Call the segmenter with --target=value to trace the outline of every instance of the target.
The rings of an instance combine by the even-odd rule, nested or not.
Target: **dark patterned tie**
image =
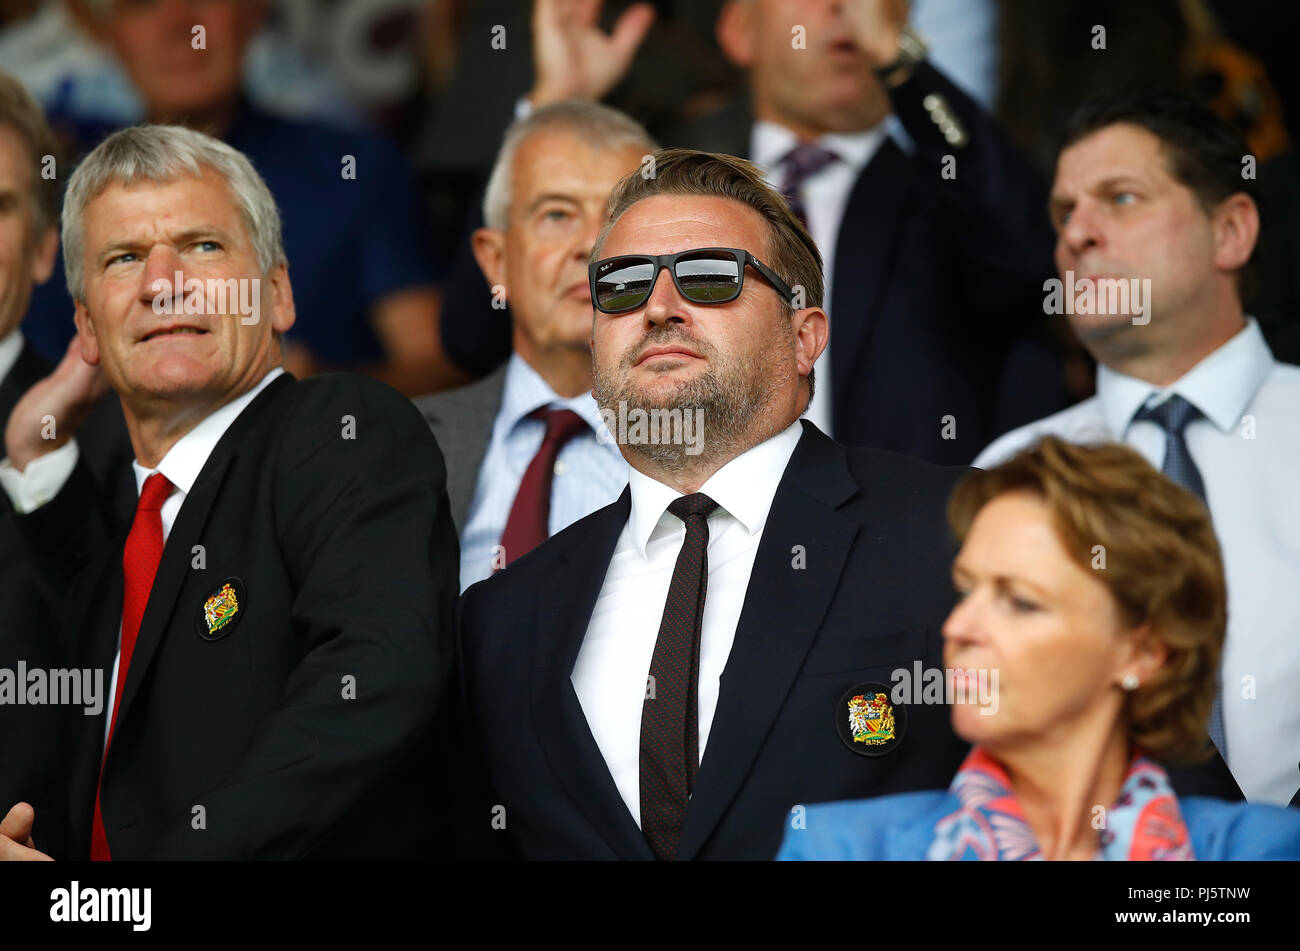
[[[1190,454],[1184,436],[1184,431],[1190,422],[1201,415],[1198,409],[1184,398],[1176,394],[1157,406],[1140,408],[1133,419],[1154,422],[1164,430],[1166,438],[1166,448],[1161,470],[1167,477],[1195,494],[1204,502],[1206,498],[1204,483],[1200,472]],[[1222,704],[1221,670],[1209,724],[1209,734],[1224,760],[1228,760]]]
[[[708,574],[707,549],[709,534],[707,519],[718,504],[701,492],[676,499],[667,509],[686,524],[685,538],[676,561],[652,659],[641,721],[639,771],[641,829],[658,860],[675,858],[699,762],[698,681],[701,632]]]
[[[508,565],[533,549],[547,539],[553,477],[558,454],[566,443],[590,427],[583,418],[571,410],[540,408],[528,416],[546,422],[545,434],[541,446],[524,473],[500,541]]]
[[[808,224],[806,208],[802,196],[802,187],[805,180],[840,158],[836,154],[814,143],[805,143],[797,146],[784,156],[778,166],[784,171],[780,191],[798,220],[808,229]]]

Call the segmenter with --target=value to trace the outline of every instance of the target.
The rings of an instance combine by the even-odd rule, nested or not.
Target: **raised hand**
[[[598,100],[607,94],[625,75],[655,16],[654,8],[646,2],[630,6],[619,18],[610,34],[603,33],[598,24],[602,0],[536,0],[532,20],[533,45],[536,77],[528,98],[534,107],[571,98]]]

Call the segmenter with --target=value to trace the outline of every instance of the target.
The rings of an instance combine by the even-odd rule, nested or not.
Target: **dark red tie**
[[[708,576],[707,548],[709,536],[707,518],[718,504],[701,492],[676,499],[667,509],[686,524],[685,538],[677,557],[651,663],[641,721],[639,771],[641,829],[657,859],[675,859],[699,763],[698,683],[701,631]]]
[[[529,418],[542,420],[547,424],[543,442],[524,474],[510,512],[501,540],[506,566],[547,540],[552,487],[555,465],[559,452],[566,443],[590,427],[583,418],[571,410],[542,408],[529,414]]]
[[[121,642],[114,700],[104,758],[111,743],[117,715],[122,699],[129,666],[143,616],[162,554],[164,542],[160,509],[174,487],[161,473],[154,473],[144,483],[123,555],[124,593],[121,628]],[[107,861],[111,858],[102,816],[99,793],[97,788],[92,827],[91,861]]]

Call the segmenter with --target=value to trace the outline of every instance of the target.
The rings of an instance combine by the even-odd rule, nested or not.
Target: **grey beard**
[[[680,473],[709,460],[732,458],[749,447],[754,422],[772,397],[773,382],[770,373],[751,374],[737,362],[724,364],[721,375],[716,366],[686,383],[665,400],[652,401],[639,392],[630,381],[625,361],[617,377],[594,368],[593,396],[601,409],[617,416],[621,402],[627,411],[680,410],[685,413],[702,410],[703,433],[698,454],[688,454],[686,442],[629,442],[620,444],[625,453],[633,453],[651,466],[665,472]]]

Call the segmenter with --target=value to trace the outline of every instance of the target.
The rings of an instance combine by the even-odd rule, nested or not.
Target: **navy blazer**
[[[850,194],[838,236],[833,270],[831,371],[834,436],[843,443],[894,450],[943,464],[967,464],[997,435],[1065,405],[1059,362],[1047,343],[1043,283],[1054,274],[1054,238],[1046,213],[1047,185],[1004,136],[991,117],[933,66],[922,62],[909,80],[890,92],[894,113],[916,146],[910,155],[888,137],[861,173]],[[939,123],[946,118],[962,128],[966,137],[955,144],[946,139]]]
[[[969,747],[953,733],[945,704],[906,703],[905,733],[885,755],[869,756],[839,734],[847,692],[868,683],[890,685],[897,669],[943,668],[941,627],[955,599],[948,576],[955,547],[945,519],[948,496],[965,469],[937,466],[898,454],[841,446],[804,420],[803,433],[778,486],[754,563],[680,843],[682,858],[772,859],[798,804],[946,787]],[[461,720],[452,731],[461,745],[457,813],[478,817],[460,847],[467,855],[553,859],[653,859],[652,853],[615,786],[570,678],[613,552],[630,512],[630,490],[616,502],[575,523],[499,573],[469,588],[460,599]],[[1225,796],[1237,792],[1221,759],[1170,777],[1178,794],[1208,789]],[[1215,779],[1228,774],[1227,791]]]
[[[808,422],[776,492],[758,549],[680,844],[682,858],[771,859],[793,804],[946,785],[968,749],[952,732],[945,705],[908,705],[905,735],[881,756],[862,755],[841,740],[836,725],[846,691],[865,682],[890,683],[891,671],[920,661],[925,667],[942,667],[941,625],[954,597],[946,576],[953,548],[944,519],[946,500],[961,471],[889,453],[841,447]],[[484,757],[489,784],[468,814],[486,818],[501,807],[505,828],[492,833],[523,857],[547,859],[653,859],[653,854],[613,782],[570,679],[613,550],[631,509],[627,490],[618,501],[565,529],[497,575],[468,589],[461,599],[460,630],[468,719],[466,740]]]

